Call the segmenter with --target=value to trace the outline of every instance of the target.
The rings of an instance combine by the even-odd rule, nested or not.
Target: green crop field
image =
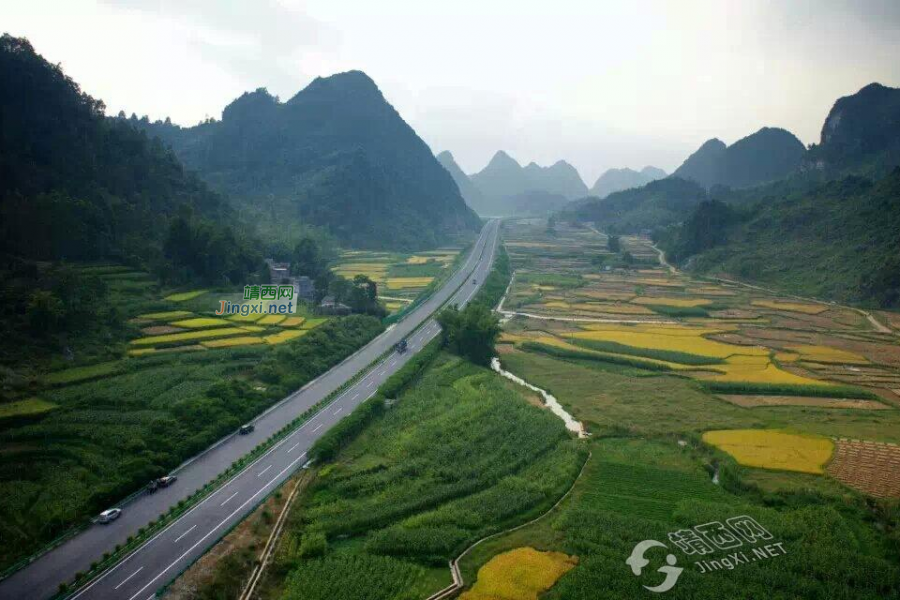
[[[279,571],[290,573],[280,585],[287,598],[391,598],[422,597],[447,584],[446,561],[479,537],[544,511],[568,488],[584,461],[584,453],[555,416],[529,404],[518,389],[491,372],[442,353],[433,364],[330,463],[321,467],[317,481],[297,500],[277,562]],[[370,596],[355,588],[367,578],[346,572],[348,580],[333,573],[343,565],[356,565],[391,593]]]
[[[0,565],[8,566],[72,526],[101,511],[166,472],[348,356],[383,330],[375,318],[355,316],[331,320],[312,330],[295,331],[306,335],[272,349],[269,344],[176,355],[161,353],[121,361],[74,368],[52,373],[40,400],[34,399],[1,404],[0,416],[15,417],[14,425],[0,430]],[[24,411],[42,418],[22,420]]]
[[[649,595],[641,585],[657,585],[663,577],[650,570],[645,577],[635,577],[625,563],[638,541],[650,539],[668,542],[668,549],[646,555],[662,564],[666,551],[674,554],[684,571],[667,597],[679,599],[764,598],[896,598],[900,585],[900,571],[892,547],[877,542],[883,522],[865,517],[863,500],[852,496],[833,499],[816,495],[798,496],[793,493],[764,496],[742,482],[741,471],[730,464],[720,466],[729,472],[727,484],[715,485],[704,467],[707,456],[693,446],[680,447],[672,441],[611,438],[591,442],[592,457],[571,495],[556,512],[533,525],[489,541],[476,548],[461,565],[467,583],[473,582],[477,568],[492,556],[524,545],[578,556],[578,566],[569,572],[542,598],[566,600],[639,598]],[[696,564],[698,557],[684,554],[667,539],[670,532],[746,514],[768,529],[787,550],[785,555],[702,574]]]

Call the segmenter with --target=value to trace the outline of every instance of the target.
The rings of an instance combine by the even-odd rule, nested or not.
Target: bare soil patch
[[[182,332],[187,330],[181,328],[168,325],[159,325],[155,326],[152,326],[141,329],[141,332],[146,335],[159,335]]]
[[[826,470],[829,475],[851,487],[872,496],[881,498],[900,497],[900,448],[895,444],[843,438],[835,439],[835,451],[831,462]]]
[[[825,408],[855,409],[868,410],[888,410],[892,408],[877,401],[869,400],[794,396],[780,395],[719,395],[718,397],[732,404],[747,408],[775,406],[805,406]]]

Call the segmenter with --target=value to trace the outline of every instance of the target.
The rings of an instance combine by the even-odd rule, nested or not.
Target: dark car
[[[403,339],[396,344],[395,347],[396,352],[401,354],[407,351],[408,347],[408,345],[407,340]]]
[[[158,479],[158,483],[160,487],[167,487],[174,483],[177,479],[177,476],[165,476]]]
[[[239,430],[239,434],[242,435],[246,435],[253,432],[255,428],[253,424],[246,424],[242,426],[241,426]]]

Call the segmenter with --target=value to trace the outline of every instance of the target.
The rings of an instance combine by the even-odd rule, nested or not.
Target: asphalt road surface
[[[95,524],[0,583],[0,597],[19,600],[44,599],[56,593],[60,582],[72,580],[76,572],[89,570],[89,565],[150,522],[212,479],[299,415],[345,384],[402,339],[408,338],[408,351],[402,355],[393,352],[297,430],[285,438],[223,486],[127,557],[71,597],[83,600],[105,599],[148,600],[217,542],[222,535],[251,512],[266,496],[306,463],[306,452],[316,439],[374,393],[383,382],[440,332],[432,316],[447,300],[462,306],[470,300],[489,274],[498,243],[499,221],[487,222],[465,263],[441,289],[405,318],[337,366],[256,418],[253,434],[229,436],[177,470],[178,479],[171,487],[140,496],[125,506],[121,518],[108,525]]]

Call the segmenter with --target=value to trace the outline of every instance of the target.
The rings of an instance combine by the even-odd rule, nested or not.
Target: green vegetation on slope
[[[0,538],[0,565],[5,567],[33,551],[63,531],[143,486],[151,479],[165,473],[337,363],[382,331],[382,325],[373,317],[354,316],[329,321],[295,341],[282,344],[272,351],[259,347],[180,354],[160,354],[144,358],[121,361],[118,374],[45,390],[43,397],[57,406],[41,420],[19,421],[0,430]]]
[[[133,124],[168,143],[187,166],[194,169],[215,189],[229,194],[268,229],[282,231],[302,224],[322,226],[347,245],[372,248],[433,248],[478,230],[481,221],[465,204],[456,185],[425,144],[382,95],[373,81],[362,72],[354,71],[317,79],[283,104],[263,88],[242,95],[225,107],[221,121],[211,120],[192,128],[180,128],[169,123],[132,120]]]
[[[560,215],[562,219],[579,222],[595,222],[603,230],[612,233],[631,233],[670,225],[681,221],[698,204],[706,198],[706,190],[695,182],[673,177],[647,183],[644,187],[612,193],[603,199],[588,198],[570,203]]]
[[[682,229],[662,241],[664,249],[682,262],[688,261],[691,268],[704,273],[724,273],[775,286],[794,293],[889,307],[900,306],[900,190],[900,167],[875,184],[863,179],[852,177],[822,185],[808,192],[798,191],[748,209],[751,215],[738,218],[727,207],[714,210],[712,205],[702,205]],[[703,235],[711,229],[716,233]]]
[[[566,490],[582,465],[584,455],[556,417],[527,403],[519,390],[491,372],[442,353],[430,367],[322,470],[316,482],[297,500],[275,566],[284,597],[394,598],[400,589],[415,590],[420,597],[446,584],[446,561],[475,539],[545,510]],[[357,565],[384,587],[361,587],[335,575],[335,569]],[[437,579],[433,567],[439,567]]]
[[[111,258],[147,265],[168,279],[199,277],[210,281],[239,280],[261,266],[261,258],[242,234],[224,223],[232,213],[223,199],[185,171],[177,160],[158,140],[152,140],[126,123],[105,119],[103,102],[89,96],[56,65],[52,65],[35,52],[27,40],[4,34],[0,40],[0,109],[3,133],[0,139],[0,253],[42,260],[91,260]]]
[[[477,567],[494,555],[516,547],[530,546],[579,556],[579,564],[542,597],[565,600],[638,598],[649,595],[641,586],[659,584],[663,576],[650,567],[639,578],[624,564],[638,541],[650,539],[668,543],[668,548],[648,551],[651,564],[663,565],[667,553],[674,553],[683,572],[666,598],[716,600],[723,598],[851,598],[866,599],[897,598],[900,580],[895,547],[891,548],[879,530],[885,522],[873,523],[863,500],[853,496],[834,497],[810,489],[801,493],[789,491],[766,494],[743,481],[744,471],[728,460],[719,463],[723,486],[713,484],[706,469],[709,458],[699,447],[679,447],[670,439],[607,438],[591,442],[592,454],[582,477],[559,510],[535,524],[489,541],[475,549],[462,565],[467,584],[473,581]],[[696,563],[729,556],[726,551],[702,556],[685,554],[669,542],[668,533],[741,515],[749,515],[774,535],[772,542],[783,543],[785,554],[704,573]],[[754,556],[746,542],[742,547],[731,550]]]

